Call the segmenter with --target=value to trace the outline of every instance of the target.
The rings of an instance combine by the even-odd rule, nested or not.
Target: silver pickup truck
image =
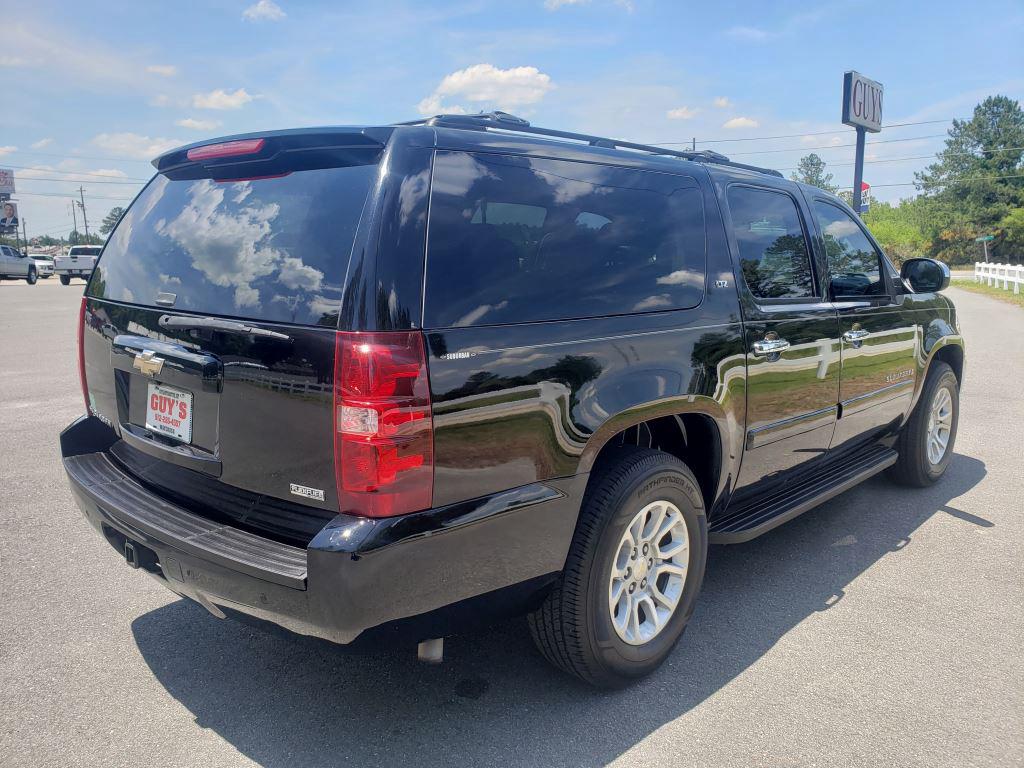
[[[49,260],[40,256],[26,255],[15,248],[7,245],[0,245],[0,279],[23,279],[31,285],[35,283],[38,278],[47,278],[52,274],[53,266]]]
[[[54,270],[63,285],[68,285],[72,277],[80,277],[86,280],[90,276],[102,249],[100,245],[72,245],[65,256],[57,256],[54,261]]]

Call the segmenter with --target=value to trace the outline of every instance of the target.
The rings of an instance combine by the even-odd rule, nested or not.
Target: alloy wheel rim
[[[677,506],[665,500],[658,500],[647,505],[636,514],[623,533],[615,553],[608,582],[608,604],[613,627],[619,638],[631,645],[641,645],[653,639],[664,629],[678,606],[686,580],[689,557],[689,535],[685,520]]]
[[[932,466],[937,465],[944,459],[952,432],[953,416],[953,399],[947,387],[940,387],[933,397],[929,412],[927,436],[927,454],[929,462]]]

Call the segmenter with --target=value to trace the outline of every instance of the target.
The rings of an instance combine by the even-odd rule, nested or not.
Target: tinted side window
[[[437,153],[432,182],[426,283],[425,326],[432,327],[485,325],[598,316],[683,308],[699,305],[704,292],[705,236],[702,196],[693,178],[566,161],[442,151]]]
[[[735,237],[738,245],[742,273],[748,287],[755,297],[768,299],[808,297],[814,295],[814,286],[809,249],[795,201],[785,193],[740,186],[729,187],[728,198]]]
[[[876,295],[885,293],[885,285],[881,276],[879,255],[858,224],[844,210],[825,202],[815,200],[814,209],[823,237],[833,292],[837,295]]]

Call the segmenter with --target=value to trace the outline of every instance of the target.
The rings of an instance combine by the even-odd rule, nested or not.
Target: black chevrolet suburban
[[[897,272],[851,210],[833,195],[711,152],[685,152],[541,128],[504,113],[439,117],[384,127],[337,127],[250,134],[176,149],[155,160],[156,174],[120,220],[103,251],[80,304],[79,367],[86,414],[64,430],[59,441],[72,493],[90,523],[127,561],[218,616],[265,623],[348,646],[418,645],[421,657],[438,661],[445,636],[523,613],[540,650],[553,664],[597,686],[618,687],[650,672],[668,656],[695,608],[710,544],[746,542],[883,470],[902,483],[923,486],[939,480],[952,456],[965,354],[954,307],[940,292],[949,282],[949,270],[935,260],[911,259]]]

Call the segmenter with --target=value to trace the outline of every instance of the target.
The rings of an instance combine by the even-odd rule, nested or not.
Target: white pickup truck
[[[60,282],[64,285],[68,285],[72,277],[80,277],[87,280],[91,274],[103,246],[95,245],[76,245],[70,247],[66,255],[54,257],[54,273],[59,276]]]

